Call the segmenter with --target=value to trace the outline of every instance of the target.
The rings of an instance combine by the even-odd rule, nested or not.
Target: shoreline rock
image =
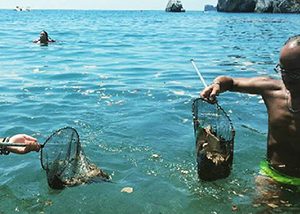
[[[217,11],[222,12],[246,12],[267,13],[300,13],[300,1],[296,0],[218,0],[217,9]]]

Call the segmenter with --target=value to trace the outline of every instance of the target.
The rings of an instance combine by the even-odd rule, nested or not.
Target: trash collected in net
[[[54,189],[62,189],[68,186],[74,186],[87,183],[98,180],[108,181],[110,178],[107,174],[94,164],[89,161],[85,155],[80,143],[79,135],[75,129],[70,127],[66,127],[58,130],[51,135],[46,141],[43,146],[41,153],[41,162],[42,168],[46,171],[47,179],[49,186]]]
[[[235,133],[232,123],[229,117],[226,113],[217,102],[213,104],[208,102],[202,98],[198,98],[193,101],[193,116],[194,130],[196,142],[197,166],[198,175],[201,180],[210,181],[225,178],[229,176],[232,168],[233,158],[234,137]]]

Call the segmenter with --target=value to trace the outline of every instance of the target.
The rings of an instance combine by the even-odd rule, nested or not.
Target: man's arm
[[[263,95],[267,90],[278,89],[281,87],[273,82],[277,81],[268,77],[264,77],[242,78],[234,78],[226,76],[219,76],[212,82],[214,83],[210,85],[203,90],[200,95],[205,98],[210,99],[208,100],[214,101],[217,95],[226,91],[231,91],[245,93],[254,94],[258,94]]]

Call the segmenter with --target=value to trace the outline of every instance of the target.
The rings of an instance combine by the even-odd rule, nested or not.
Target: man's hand
[[[205,88],[200,94],[200,96],[212,103],[213,103],[217,102],[216,97],[217,96],[219,95],[220,91],[220,83],[214,83],[210,85]]]
[[[11,152],[21,154],[25,154],[29,152],[34,151],[38,152],[40,149],[40,144],[38,144],[37,139],[34,138],[28,135],[24,134],[19,134],[12,136],[9,141],[9,143],[23,143],[27,146],[23,147],[15,147],[11,146],[7,147],[7,150]]]

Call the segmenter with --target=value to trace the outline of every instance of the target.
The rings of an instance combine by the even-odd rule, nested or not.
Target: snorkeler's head
[[[43,31],[40,32],[40,40],[47,41],[48,41],[48,33],[47,32],[43,30]]]

